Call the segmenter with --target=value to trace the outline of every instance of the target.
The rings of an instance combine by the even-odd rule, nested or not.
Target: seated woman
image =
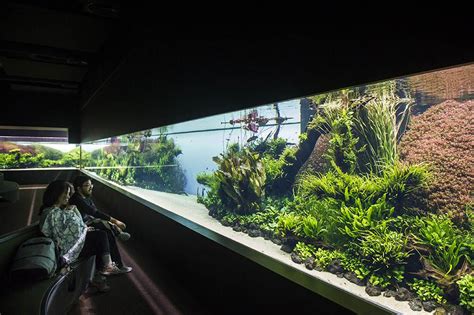
[[[43,196],[43,205],[40,211],[41,218],[40,223],[41,232],[46,236],[52,238],[59,250],[60,259],[66,264],[72,263],[80,257],[87,257],[92,255],[96,255],[96,263],[97,269],[102,273],[112,274],[116,273],[116,268],[112,263],[107,235],[103,231],[99,231],[88,228],[84,223],[80,214],[76,207],[68,205],[68,202],[71,191],[70,185],[67,181],[58,180],[49,184]],[[109,288],[105,282],[105,278],[96,273],[90,284],[102,292],[108,291]]]

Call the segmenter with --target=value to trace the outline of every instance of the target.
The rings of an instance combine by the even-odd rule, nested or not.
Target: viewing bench
[[[8,278],[10,264],[19,246],[25,241],[33,237],[41,235],[37,223],[19,230],[0,236],[0,315],[19,314],[65,314],[74,303],[78,301],[80,295],[84,292],[87,287],[89,279],[93,269],[94,256],[78,261],[71,265],[70,271],[60,274],[58,270],[53,277],[44,280],[28,283],[11,283]]]

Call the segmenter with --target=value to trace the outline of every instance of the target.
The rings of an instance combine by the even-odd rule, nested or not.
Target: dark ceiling
[[[323,39],[321,35],[328,35],[329,31],[310,25],[200,25],[161,24],[154,22],[159,18],[151,8],[140,8],[115,0],[93,0],[47,1],[22,0],[9,2],[0,11],[0,94],[3,98],[0,125],[63,127],[69,128],[71,142],[87,141],[138,130],[160,126],[227,111],[275,102],[355,85],[467,63],[474,62],[474,42],[465,40],[336,40]]]

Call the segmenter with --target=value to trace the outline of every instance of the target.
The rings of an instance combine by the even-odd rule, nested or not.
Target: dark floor
[[[81,296],[79,301],[69,313],[70,315],[89,314],[113,314],[117,315],[122,314],[209,314],[185,291],[181,288],[177,287],[162,268],[156,261],[150,261],[139,255],[138,251],[134,251],[132,246],[133,242],[119,244],[123,258],[125,264],[133,267],[133,272],[124,275],[108,277],[108,282],[111,289],[108,293],[98,293],[91,289]]]

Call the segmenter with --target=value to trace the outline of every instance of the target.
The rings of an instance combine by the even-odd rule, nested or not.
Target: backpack
[[[15,281],[23,281],[27,280],[29,281],[40,280],[52,277],[56,270],[57,265],[55,245],[52,239],[45,237],[35,237],[23,242],[17,250],[14,260],[10,269],[10,280]]]

